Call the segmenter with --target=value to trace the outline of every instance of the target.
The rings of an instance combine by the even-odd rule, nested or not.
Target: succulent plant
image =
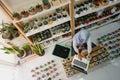
[[[34,7],[31,6],[29,9],[30,12],[34,12],[35,11]]]
[[[13,12],[13,17],[19,17],[21,15],[17,12]]]

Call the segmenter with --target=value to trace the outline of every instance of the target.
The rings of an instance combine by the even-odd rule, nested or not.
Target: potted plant
[[[12,14],[15,20],[20,20],[21,18],[20,14],[16,12],[12,12],[14,13]]]
[[[32,15],[36,14],[35,8],[31,6],[28,11],[29,11],[29,14]]]
[[[52,19],[48,19],[48,24],[51,25],[52,25],[53,22]]]
[[[67,17],[67,15],[66,11],[63,11],[62,13],[63,17]]]
[[[52,18],[52,21],[56,21],[56,17],[54,15]]]
[[[26,52],[27,56],[28,55],[32,54],[32,49],[30,45],[26,44],[21,48]]]
[[[21,14],[22,18],[28,17],[29,15],[29,13],[22,8],[21,10]]]
[[[40,56],[43,56],[45,53],[44,49],[42,48],[40,44],[36,44],[35,42],[35,45],[32,49],[34,53]]]
[[[62,12],[60,8],[56,9],[57,14],[58,13],[61,13]]]
[[[37,23],[37,24],[39,27],[42,26],[42,21],[39,20]]]
[[[94,0],[93,3],[96,9],[97,8],[100,6],[100,1],[98,0]]]
[[[19,35],[18,31],[17,30],[12,23],[3,23],[3,20],[1,26],[2,24],[2,29],[1,27],[0,32],[2,35],[3,40],[4,39],[8,39],[11,40],[15,37],[18,37]]]
[[[31,27],[29,23],[28,22],[23,25],[24,27],[24,32],[27,33],[30,29],[29,28]]]
[[[44,8],[44,9],[48,9],[52,7],[51,6],[49,2],[49,0],[42,0]]]
[[[36,6],[35,10],[37,11],[35,12],[41,12],[43,9],[41,4],[40,6],[39,2]]]
[[[49,24],[48,23],[48,21],[44,20],[43,23],[45,25]]]
[[[59,4],[58,0],[52,0],[52,5],[54,6],[58,6]]]
[[[7,23],[3,23],[3,20],[1,26],[2,24],[2,28],[0,30],[0,34],[2,34],[2,38],[5,39],[12,39],[13,38],[12,34],[8,31],[8,28],[9,24]]]
[[[48,80],[52,80],[49,76]]]
[[[13,38],[19,37],[19,32],[15,27],[12,31]]]
[[[29,20],[28,22],[31,27],[35,25],[34,19]]]
[[[5,51],[6,54],[15,54],[20,58],[22,58],[26,56],[26,55],[25,51],[16,46],[11,46],[13,47],[6,47],[0,48]]]
[[[57,13],[57,17],[59,20],[62,16],[61,15],[61,13]]]
[[[53,16],[56,16],[57,15],[56,11],[54,14],[53,12]]]
[[[109,1],[107,0],[100,0],[101,4],[104,6],[108,5],[109,3]]]

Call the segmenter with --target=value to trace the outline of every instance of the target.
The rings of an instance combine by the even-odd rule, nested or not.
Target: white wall
[[[10,54],[12,55],[4,54],[4,51],[0,50],[0,80],[14,80],[14,75],[15,71],[13,66],[4,65],[9,63],[5,63],[3,62],[7,62],[14,63],[15,62],[14,55]],[[1,14],[0,19],[0,24],[2,23],[2,19],[4,22],[9,22],[9,20],[8,19],[2,11],[0,8],[0,16]],[[4,39],[1,38],[1,34],[0,37],[0,48],[4,47],[2,46],[5,45],[6,45]],[[1,24],[0,27],[2,27]]]

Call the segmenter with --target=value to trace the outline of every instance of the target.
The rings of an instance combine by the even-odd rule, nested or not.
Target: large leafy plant
[[[34,53],[40,56],[44,55],[44,50],[43,50],[41,45],[40,44],[36,44],[35,42],[35,46],[31,49],[33,49]]]
[[[6,54],[19,54],[20,50],[19,47],[15,46],[11,47],[6,47],[0,48],[5,51]]]

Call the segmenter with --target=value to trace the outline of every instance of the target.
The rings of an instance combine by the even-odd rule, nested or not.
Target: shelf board
[[[46,41],[50,40],[63,35],[68,33],[72,31],[70,29],[70,31],[63,33],[59,33],[61,34],[54,35],[50,38],[44,40],[39,43],[42,43]]]
[[[75,28],[75,30],[89,25],[97,22],[108,18],[113,16],[119,13],[120,13],[120,11],[118,11],[115,13],[110,15],[96,20],[88,23],[88,24],[81,25]]]
[[[72,38],[70,35],[69,37],[65,38],[63,38],[59,40],[58,41],[53,43],[54,44],[50,44],[44,47],[44,48],[48,48],[55,45],[60,43],[64,41],[66,41]]]
[[[35,54],[30,54],[32,55],[28,55],[27,57],[20,59],[20,61],[22,64],[29,61],[34,59],[38,57],[39,57],[39,56]]]
[[[50,11],[54,10],[61,7],[66,5],[70,3],[70,1],[65,2],[67,3],[63,3],[58,6],[53,7],[53,5],[50,9],[46,10],[42,10],[44,11],[38,13],[34,15],[30,15],[26,18],[22,18],[22,19],[17,21],[15,20],[14,19],[13,23],[17,23],[27,20],[31,19],[39,15],[47,13]]]
[[[30,36],[42,31],[47,30],[45,29],[49,29],[60,24],[64,23],[68,21],[70,21],[70,17],[69,16],[66,18],[62,18],[58,20],[52,22],[54,23],[51,25],[47,24],[49,25],[43,25],[43,26],[36,29],[33,29],[26,33],[26,36]]]
[[[120,19],[120,17],[113,19],[106,22],[100,25],[97,25],[92,28],[88,29],[87,30],[91,31],[100,27],[110,23]]]
[[[102,6],[98,8],[92,8],[92,10],[88,10],[85,12],[83,12],[79,15],[75,14],[75,18],[80,18],[78,17],[84,16],[91,13],[96,12],[98,11],[106,8],[114,5],[120,3],[120,0],[118,1],[116,1],[112,3],[107,5],[108,6]]]

